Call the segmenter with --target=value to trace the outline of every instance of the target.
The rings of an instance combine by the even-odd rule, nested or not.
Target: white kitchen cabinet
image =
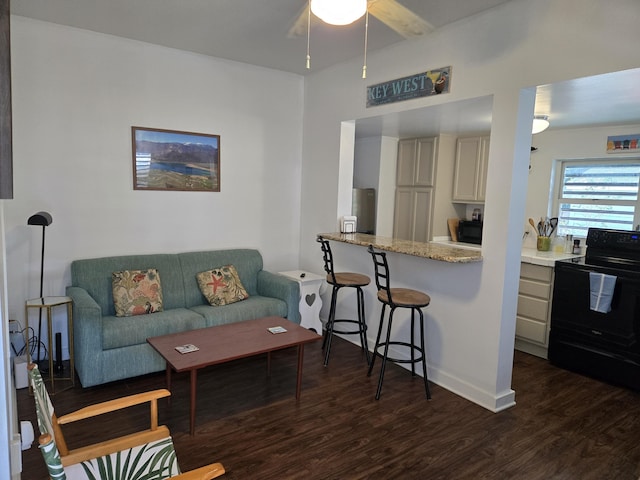
[[[393,237],[404,240],[412,240],[416,242],[428,242],[431,238],[431,227],[433,212],[433,200],[438,142],[438,138],[412,138],[400,140],[398,144],[398,160],[396,172],[396,196],[393,221]]]
[[[430,242],[433,207],[433,201],[438,143],[438,137],[432,138],[423,138],[403,139],[398,142],[398,150],[396,180],[396,188],[394,214],[394,238],[424,242]]]
[[[404,139],[399,141],[398,146],[398,154],[396,180],[396,185],[408,187],[413,186],[433,186],[434,182],[435,174],[436,154],[438,138],[428,138]]]
[[[433,193],[434,191],[432,187],[397,187],[396,191],[394,225],[394,238],[422,242],[429,242],[431,237],[431,220],[433,205]]]
[[[516,333],[515,348],[519,350],[547,359],[548,340],[552,300],[554,271],[553,267],[525,263],[521,263],[516,322]]]
[[[490,146],[489,136],[462,137],[457,140],[456,156],[455,159],[453,184],[452,201],[462,203],[484,203],[486,191],[486,177],[488,162],[489,144]]]

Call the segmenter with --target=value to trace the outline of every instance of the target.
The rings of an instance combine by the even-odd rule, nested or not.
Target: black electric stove
[[[556,261],[548,355],[552,364],[601,379],[613,383],[640,390],[640,232],[590,228],[588,232],[586,254],[584,258]],[[611,309],[606,313],[593,310],[590,301],[591,291],[590,272],[608,275],[616,277],[611,300]]]

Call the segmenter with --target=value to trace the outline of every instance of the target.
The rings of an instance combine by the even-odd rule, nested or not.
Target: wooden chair
[[[162,389],[129,396],[102,403],[91,405],[69,414],[57,417],[37,365],[29,364],[29,376],[34,395],[38,424],[40,432],[39,445],[48,468],[51,480],[91,480],[109,478],[152,478],[162,480],[170,478],[184,480],[209,480],[223,475],[226,471],[219,462],[184,473],[180,472],[170,433],[167,427],[158,425],[158,399],[170,396],[170,391]],[[149,429],[98,443],[69,450],[60,426],[145,403],[150,403],[150,425]]]

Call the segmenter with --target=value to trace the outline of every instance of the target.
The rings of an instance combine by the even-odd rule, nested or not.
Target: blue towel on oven
[[[617,278],[616,276],[593,272],[589,272],[590,286],[590,309],[597,312],[604,313],[609,313],[611,310],[611,303]]]

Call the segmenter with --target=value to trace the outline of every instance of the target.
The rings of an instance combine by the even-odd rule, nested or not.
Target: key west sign
[[[450,87],[451,67],[450,66],[424,72],[393,80],[373,85],[367,87],[367,107],[375,106],[444,93],[448,93]]]

